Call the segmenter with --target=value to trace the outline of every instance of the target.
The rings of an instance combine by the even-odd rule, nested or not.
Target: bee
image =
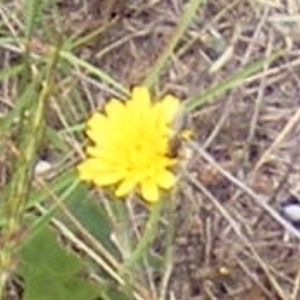
[[[172,125],[172,130],[173,128],[174,132],[169,141],[167,154],[169,158],[182,158],[182,156],[186,156],[183,154],[183,150],[185,142],[189,140],[191,138],[192,132],[189,128],[190,121],[187,114],[185,112],[181,111],[175,118],[175,120]]]
[[[168,145],[168,149],[167,156],[170,158],[174,158],[174,159],[179,157],[182,147],[183,142],[180,136],[180,134],[177,134],[170,138]]]

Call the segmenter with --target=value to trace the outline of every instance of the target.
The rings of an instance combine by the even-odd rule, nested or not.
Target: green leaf
[[[133,294],[127,291],[127,293],[119,290],[112,286],[108,286],[101,290],[101,296],[99,300],[130,300],[135,299]]]
[[[62,180],[54,182],[58,185],[52,185],[52,191],[56,191],[59,201],[66,203],[67,201],[71,201],[72,199],[76,198],[78,186],[78,180],[74,177],[76,176],[73,171],[67,172],[59,177]],[[30,236],[27,238],[30,239],[34,235],[38,234],[38,233],[43,227],[47,225],[51,218],[57,213],[59,206],[58,202],[54,202],[54,203],[50,205],[45,213],[41,216],[37,218],[35,222],[32,222],[30,230]],[[28,208],[39,202],[45,199],[44,193],[41,193],[36,196],[31,198],[30,202],[31,206],[28,206]],[[1,217],[0,219],[0,225],[1,223]]]
[[[0,81],[2,81],[9,78],[14,77],[15,77],[21,73],[23,69],[23,65],[11,65],[8,67],[4,68],[1,70],[0,71]]]
[[[37,98],[37,86],[38,82],[33,81],[27,85],[25,90],[22,93],[18,99],[17,97],[16,101],[17,105],[11,110],[7,113],[3,119],[0,119],[0,130],[3,132],[9,132],[10,127],[11,127],[14,122],[20,122],[21,118],[21,114],[25,107],[29,105],[29,104],[34,101],[32,100]]]
[[[32,34],[32,33],[34,29],[39,27],[37,26],[42,14],[42,11],[43,5],[45,1],[41,0],[28,0],[24,1],[24,6],[25,26],[25,35],[28,39]]]
[[[54,193],[58,195],[61,199],[61,195],[64,194],[64,198],[70,197],[71,194],[76,187],[77,186],[72,184],[75,182],[78,182],[78,177],[76,171],[73,169],[69,169],[52,180],[49,184],[49,190]],[[45,191],[43,190],[32,190],[28,202],[27,208],[30,208],[36,204],[37,204],[44,201],[45,199]]]
[[[70,211],[87,231],[103,244],[108,251],[112,254],[117,255],[117,251],[114,245],[111,241],[112,226],[110,221],[101,204],[98,199],[93,199],[90,192],[84,184],[79,184],[75,194],[72,195],[73,199],[67,203],[68,208]]]
[[[24,293],[23,300],[66,300],[70,299],[75,300],[94,300],[99,293],[97,286],[88,281],[84,273],[84,265],[79,257],[76,256],[61,245],[56,238],[54,233],[45,227],[39,234],[34,236],[20,251],[21,262],[19,272],[24,280]]]

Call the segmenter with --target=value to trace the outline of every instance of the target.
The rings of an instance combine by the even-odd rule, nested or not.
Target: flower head
[[[152,102],[149,90],[145,87],[138,87],[133,88],[130,99],[125,102],[112,98],[105,106],[103,113],[97,112],[88,120],[86,133],[93,144],[86,149],[87,158],[78,165],[79,179],[91,182],[98,186],[114,186],[116,197],[123,197],[134,191],[139,192],[146,201],[155,202],[159,200],[159,189],[170,189],[176,183],[176,177],[170,169],[178,161],[168,155],[170,140],[174,133],[171,125],[179,109],[179,99],[167,94],[161,101]]]

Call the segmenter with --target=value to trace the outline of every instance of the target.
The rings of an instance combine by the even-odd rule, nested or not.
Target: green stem
[[[138,263],[141,259],[145,257],[147,250],[156,237],[157,229],[160,220],[161,212],[161,211],[163,207],[163,200],[162,200],[157,203],[153,204],[150,208],[150,214],[145,227],[144,233],[133,252],[131,258],[125,263],[126,267],[131,267]]]
[[[115,219],[114,221],[116,225],[116,228],[115,228],[117,236],[120,242],[122,258],[125,260],[129,257],[132,250],[132,239],[133,239],[132,235],[131,224],[130,220],[129,213],[126,207],[126,203],[123,201],[118,199],[114,201],[112,205]]]
[[[11,172],[12,175],[3,194],[3,213],[5,217],[5,222],[1,233],[0,246],[0,299],[3,299],[7,280],[15,266],[15,257],[20,241],[23,237],[24,225],[23,218],[27,203],[31,184],[32,184],[32,172],[42,137],[44,126],[44,113],[45,103],[49,95],[52,79],[52,73],[57,57],[56,53],[51,53],[48,67],[45,74],[43,69],[37,76],[31,74],[27,81],[28,86],[32,89],[34,95],[22,109],[20,113],[20,121],[17,132],[16,151],[16,157]],[[43,86],[39,94],[37,91],[40,86]],[[32,81],[36,82],[33,86],[29,84]]]

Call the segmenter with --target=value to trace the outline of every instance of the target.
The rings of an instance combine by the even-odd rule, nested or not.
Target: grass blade
[[[271,63],[275,59],[279,57],[283,53],[279,52],[265,58],[261,58],[237,71],[234,74],[227,78],[222,82],[212,86],[208,88],[203,92],[201,92],[197,95],[191,98],[186,101],[185,106],[187,110],[191,111],[196,109],[212,100],[212,99],[221,95],[231,89],[239,86],[245,82],[245,80],[260,70],[264,66]]]
[[[152,86],[157,79],[173,53],[174,49],[182,37],[184,33],[191,23],[194,17],[199,6],[205,2],[205,0],[191,0],[187,5],[183,15],[178,25],[175,29],[163,52],[159,57],[146,79],[145,78],[144,84],[148,86]]]

